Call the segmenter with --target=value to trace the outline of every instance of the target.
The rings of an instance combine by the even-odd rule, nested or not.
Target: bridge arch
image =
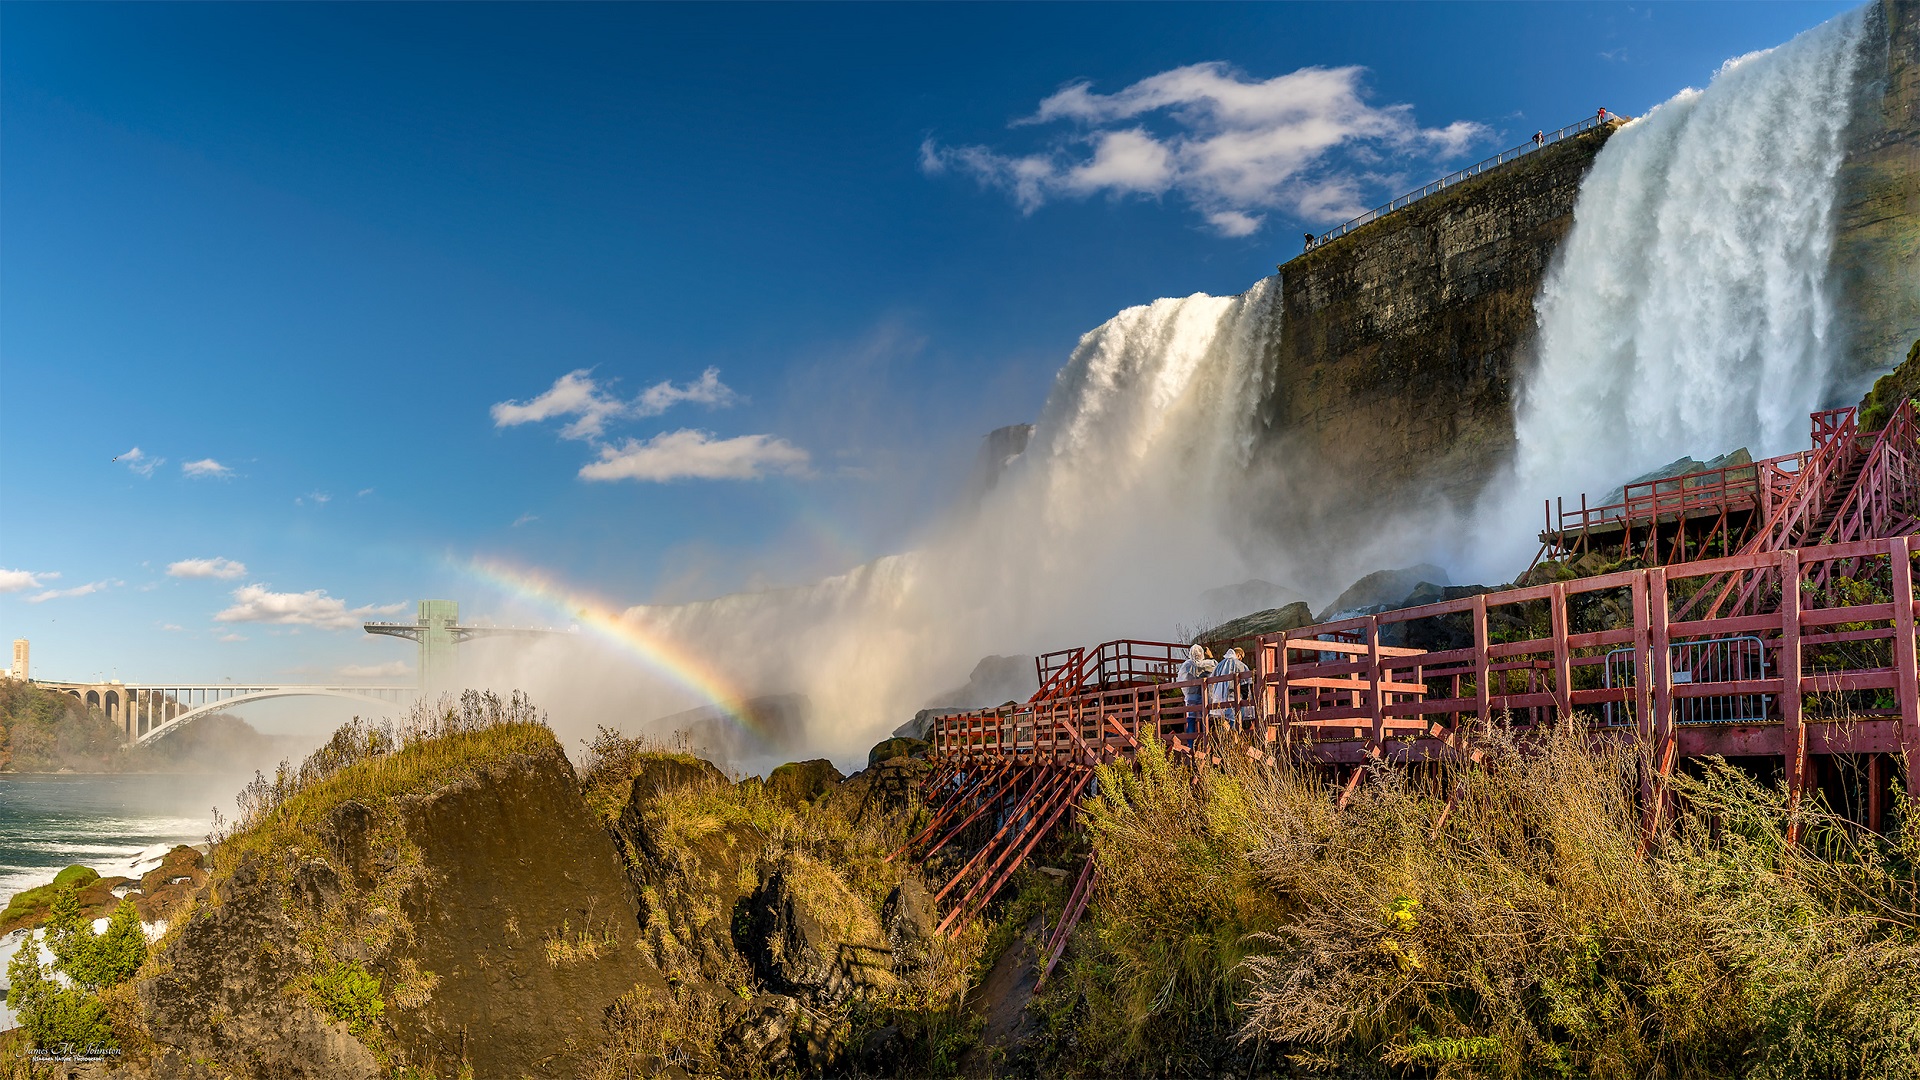
[[[264,688],[212,701],[183,710],[149,726],[144,717],[141,722],[142,729],[130,741],[134,744],[146,744],[182,728],[203,716],[226,711],[237,705],[273,698],[294,697],[326,697],[379,706],[385,712],[402,705],[416,695],[416,691],[387,688],[345,688],[292,686]]]

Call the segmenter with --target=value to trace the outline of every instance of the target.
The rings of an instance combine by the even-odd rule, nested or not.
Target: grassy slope
[[[1864,835],[1816,807],[1803,812],[1808,842],[1788,847],[1784,795],[1724,766],[1676,783],[1687,811],[1652,856],[1641,855],[1632,752],[1592,746],[1575,732],[1527,750],[1497,745],[1487,764],[1447,780],[1388,768],[1375,773],[1346,812],[1334,812],[1326,784],[1303,770],[1228,769],[1197,776],[1149,751],[1138,776],[1111,771],[1087,811],[1102,878],[1094,906],[1044,1003],[1049,1034],[1030,1062],[1039,1072],[1067,1074],[1194,1074],[1254,1066],[1456,1076],[1920,1076],[1920,821],[1908,819],[1890,839]],[[1462,796],[1439,825],[1453,778]]]

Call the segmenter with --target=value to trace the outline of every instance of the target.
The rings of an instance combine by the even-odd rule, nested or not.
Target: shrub
[[[9,985],[8,1002],[38,1047],[61,1045],[109,1047],[117,1045],[109,1021],[108,1012],[96,993],[130,979],[147,957],[147,943],[137,911],[129,900],[120,903],[104,932],[96,935],[90,922],[81,917],[75,881],[91,882],[89,875],[73,875],[65,885],[57,885],[45,931],[27,935],[8,967]],[[45,966],[40,958],[42,942],[54,961]]]
[[[1241,965],[1252,945],[1251,935],[1277,927],[1282,911],[1248,857],[1261,838],[1253,823],[1248,776],[1209,769],[1198,774],[1172,761],[1156,743],[1147,743],[1137,756],[1138,769],[1109,765],[1098,770],[1097,794],[1082,804],[1097,866],[1097,893],[1080,937],[1082,945],[1050,992],[1056,1014],[1048,1026],[1073,1031],[1083,1063],[1100,1071],[1135,1071],[1176,1057],[1199,1069],[1224,1052],[1241,1019],[1236,1001],[1247,989]]]
[[[349,1030],[357,1037],[365,1036],[384,1014],[386,1007],[379,981],[358,960],[326,965],[312,980],[313,1000],[328,1016],[349,1026]]]

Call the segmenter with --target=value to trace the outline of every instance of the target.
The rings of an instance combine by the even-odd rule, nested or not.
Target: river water
[[[102,873],[132,876],[133,862],[151,848],[204,843],[216,804],[229,814],[239,782],[232,777],[161,774],[123,775],[0,775],[0,906],[19,891],[48,882],[63,867],[81,863]]]

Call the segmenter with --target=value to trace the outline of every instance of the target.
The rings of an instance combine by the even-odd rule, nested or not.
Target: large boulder
[[[913,718],[892,731],[892,737],[922,740],[929,740],[935,720],[964,712],[969,710],[955,708],[929,708],[918,711]]]
[[[966,710],[989,707],[1008,701],[1026,701],[1039,687],[1035,658],[1031,656],[987,656],[977,662],[970,674],[966,684],[938,696],[926,705],[930,710]]]
[[[893,950],[893,968],[897,975],[910,976],[932,966],[937,958],[939,912],[931,894],[918,876],[909,875],[884,901],[881,912],[881,922]]]
[[[618,998],[640,985],[664,992],[666,982],[641,951],[635,894],[613,840],[583,798],[565,754],[555,741],[548,751],[486,764],[473,776],[428,794],[399,799],[400,824],[419,861],[403,870],[418,875],[402,906],[413,933],[406,959],[436,977],[425,1001],[387,1013],[411,1064],[437,1075],[453,1075],[464,1063],[477,1076],[579,1076],[604,1035],[604,1015]]]
[[[134,993],[152,1050],[144,1062],[129,1062],[123,1074],[138,1077],[199,1077],[207,1063],[219,1063],[233,1075],[304,1080],[370,1080],[387,1074],[370,1050],[341,1022],[333,1020],[313,1005],[307,993],[313,956],[302,940],[297,905],[290,910],[263,860],[257,855],[240,864],[223,884],[217,904],[205,893],[194,917],[185,921],[152,974],[135,984]]]
[[[1311,610],[1305,602],[1295,602],[1283,607],[1261,611],[1226,622],[1207,632],[1205,636],[1207,643],[1216,645],[1284,631],[1313,624],[1314,620]]]
[[[922,739],[916,738],[893,737],[882,741],[874,746],[870,751],[868,761],[869,767],[875,766],[895,758],[924,756],[931,750],[930,744]]]
[[[822,1006],[835,1006],[852,999],[880,995],[895,988],[892,946],[877,917],[831,868],[807,856],[792,852],[768,869],[749,903],[748,955],[760,977],[772,988]]]
[[[825,759],[814,759],[806,761],[783,764],[772,771],[765,782],[769,792],[793,805],[799,805],[814,801],[845,778],[830,761]]]
[[[1377,571],[1361,578],[1340,594],[1338,598],[1314,618],[1316,623],[1332,621],[1358,614],[1369,614],[1398,607],[1415,588],[1424,583],[1442,585],[1451,584],[1445,569],[1429,564],[1420,564],[1412,567]]]

